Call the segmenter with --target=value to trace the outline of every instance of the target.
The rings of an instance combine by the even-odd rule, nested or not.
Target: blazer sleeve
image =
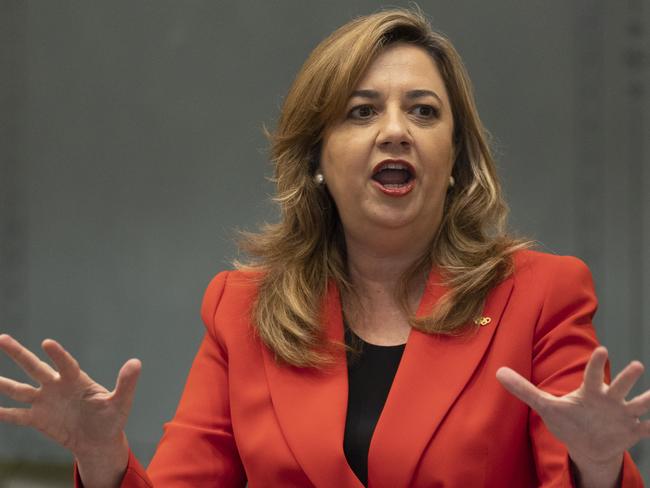
[[[581,260],[571,257],[562,257],[553,259],[555,264],[548,279],[544,302],[536,326],[533,348],[532,382],[541,389],[558,396],[574,390],[581,385],[585,366],[598,343],[592,323],[592,319],[597,307],[597,301],[590,271]],[[540,487],[575,486],[570,460],[565,446],[550,433],[537,413],[530,409],[529,428],[539,483]],[[624,456],[621,488],[643,488],[642,477],[627,451]],[[606,383],[610,381],[609,363],[606,368]]]
[[[246,478],[234,438],[230,418],[227,352],[215,329],[214,317],[226,284],[228,272],[222,272],[215,277],[208,286],[202,304],[201,315],[206,328],[206,332],[192,366],[177,410],[172,420],[164,425],[164,432],[153,458],[146,472],[131,451],[121,488],[143,488],[147,487],[166,488],[197,488],[217,485],[221,487],[245,487]],[[78,472],[75,468],[75,486],[82,487]]]

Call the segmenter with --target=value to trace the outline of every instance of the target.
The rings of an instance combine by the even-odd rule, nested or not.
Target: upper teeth
[[[387,163],[381,167],[382,171],[384,169],[408,170],[407,166],[404,165],[400,163]]]

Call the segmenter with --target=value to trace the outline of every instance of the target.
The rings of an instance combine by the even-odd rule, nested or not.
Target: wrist
[[[94,448],[89,446],[76,452],[74,455],[81,480],[86,488],[101,488],[118,487],[123,477],[128,464],[129,454],[129,448],[126,436],[123,432],[119,439],[110,445],[104,445]]]
[[[623,453],[613,458],[602,460],[593,460],[570,455],[572,465],[576,480],[576,485],[581,488],[611,488],[618,487],[620,483],[620,477],[623,461],[624,454]]]

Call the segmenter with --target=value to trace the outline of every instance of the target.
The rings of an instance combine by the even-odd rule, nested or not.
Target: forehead
[[[381,52],[370,65],[358,83],[356,89],[410,89],[417,88],[422,89],[426,88],[434,90],[442,98],[447,98],[445,85],[436,63],[429,53],[423,47],[404,43],[391,44]]]

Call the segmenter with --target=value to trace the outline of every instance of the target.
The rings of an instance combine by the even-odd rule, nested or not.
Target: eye
[[[348,114],[349,117],[353,119],[361,119],[359,120],[369,119],[374,113],[374,108],[370,105],[358,105],[360,106],[353,107]]]
[[[435,118],[439,117],[440,112],[438,108],[430,105],[416,105],[413,110],[417,116],[422,118],[429,119]]]

